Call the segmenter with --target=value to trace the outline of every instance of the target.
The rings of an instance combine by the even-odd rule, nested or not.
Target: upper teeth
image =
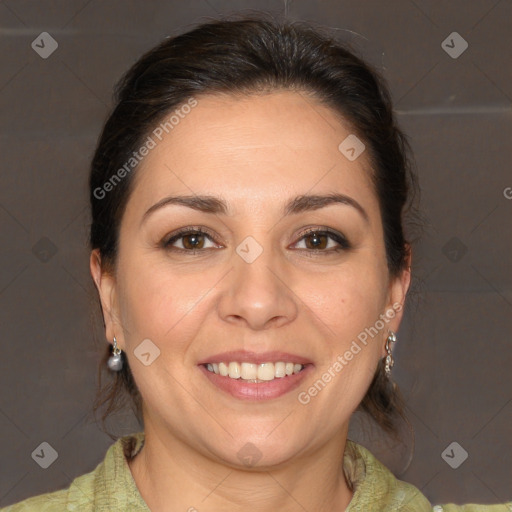
[[[257,364],[242,362],[241,364],[237,362],[232,362],[226,363],[223,362],[219,363],[207,363],[207,369],[212,372],[235,379],[242,379],[250,381],[269,381],[275,378],[279,378],[299,372],[304,368],[302,364],[287,362],[272,362]]]

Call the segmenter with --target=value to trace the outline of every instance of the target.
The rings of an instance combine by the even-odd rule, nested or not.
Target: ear
[[[115,335],[119,347],[123,348],[124,344],[123,333],[119,319],[120,318],[118,309],[115,277],[110,273],[103,269],[101,263],[101,255],[99,249],[96,249],[91,252],[90,259],[90,271],[99,294],[105,327],[106,340],[111,344]]]
[[[391,318],[386,325],[386,331],[384,334],[384,342],[382,346],[382,357],[386,356],[385,344],[387,337],[387,329],[394,331],[392,332],[397,332],[401,323],[403,315],[406,296],[410,285],[411,277],[412,251],[410,244],[407,245],[406,268],[402,271],[400,275],[392,279],[389,284],[388,302],[384,313],[385,315],[387,313],[388,318]]]

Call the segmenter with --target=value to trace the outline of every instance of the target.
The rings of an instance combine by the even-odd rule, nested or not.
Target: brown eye
[[[182,244],[185,249],[199,249],[203,248],[204,242],[204,235],[197,233],[186,235],[181,237],[183,240]]]
[[[305,236],[303,240],[306,240],[306,249],[323,249],[327,248],[329,236],[324,233],[318,232],[314,232]]]
[[[162,247],[168,250],[194,253],[196,251],[200,251],[215,247],[213,237],[200,229],[185,229],[176,233],[166,240],[162,242]],[[209,247],[206,247],[205,245],[209,241],[213,244]]]
[[[303,233],[298,243],[304,242],[305,247],[303,249],[310,252],[327,253],[337,252],[341,250],[346,250],[351,248],[351,245],[345,237],[339,233],[326,229],[311,229]]]

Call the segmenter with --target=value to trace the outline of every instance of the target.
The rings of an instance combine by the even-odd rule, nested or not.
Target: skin
[[[395,303],[403,304],[410,282],[409,269],[393,280],[388,273],[378,201],[370,183],[366,152],[351,162],[340,153],[337,146],[352,132],[334,112],[301,92],[283,91],[243,97],[205,95],[198,98],[198,105],[145,157],[136,173],[134,187],[121,222],[118,258],[114,274],[102,269],[99,251],[91,252],[90,268],[101,298],[109,343],[116,336],[119,347],[125,351],[144,402],[145,446],[129,465],[138,488],[151,510],[246,511],[249,503],[252,511],[340,511],[346,508],[353,496],[343,475],[341,462],[351,416],[365,395],[380,358],[384,357],[387,329],[397,332],[403,313],[398,313],[306,406],[299,403],[296,396],[317,381],[365,328],[370,326]],[[281,397],[257,403],[239,400],[215,388],[197,367],[199,361],[219,352],[241,348],[254,351],[281,350],[305,356],[314,363],[314,370],[301,387]],[[345,194],[356,200],[368,214],[368,221],[352,206],[338,204],[283,217],[283,203],[302,194],[326,194],[334,192]],[[161,199],[174,194],[195,195],[210,194],[225,199],[233,216],[200,212],[181,205],[167,205],[142,220],[145,212]],[[216,237],[199,239],[200,254],[173,252],[158,245],[162,239],[185,226],[208,228]],[[313,237],[302,238],[303,228],[327,226],[343,234],[353,248],[328,253],[338,243],[328,237],[317,246]],[[147,337],[159,348],[160,356],[149,366],[142,365],[132,352]],[[262,255],[249,264],[234,250],[249,235],[263,247]],[[258,463],[248,469],[236,455],[246,443],[253,443],[262,454]],[[176,248],[194,247],[190,237],[174,242]]]

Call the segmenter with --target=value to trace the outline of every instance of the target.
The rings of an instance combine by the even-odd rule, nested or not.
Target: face
[[[347,430],[349,418],[366,393],[384,349],[388,329],[397,330],[409,279],[407,272],[398,279],[390,279],[386,263],[382,225],[377,198],[371,185],[366,152],[351,161],[337,148],[352,132],[331,110],[303,94],[289,91],[239,98],[214,95],[197,97],[197,105],[164,136],[141,162],[120,227],[119,250],[115,275],[101,274],[97,254],[91,255],[91,269],[101,294],[109,341],[114,335],[127,357],[144,402],[144,424],[161,429],[208,458],[234,465],[241,465],[240,453],[253,443],[262,464],[274,465],[301,455],[311,454]],[[295,200],[304,196],[325,196],[335,194],[342,198],[341,202]],[[291,365],[259,363],[302,363],[302,371],[286,375]],[[167,199],[182,195],[196,200],[193,206]],[[207,371],[225,362],[229,376]],[[240,370],[246,378],[232,379]],[[264,382],[247,382],[256,377]]]

